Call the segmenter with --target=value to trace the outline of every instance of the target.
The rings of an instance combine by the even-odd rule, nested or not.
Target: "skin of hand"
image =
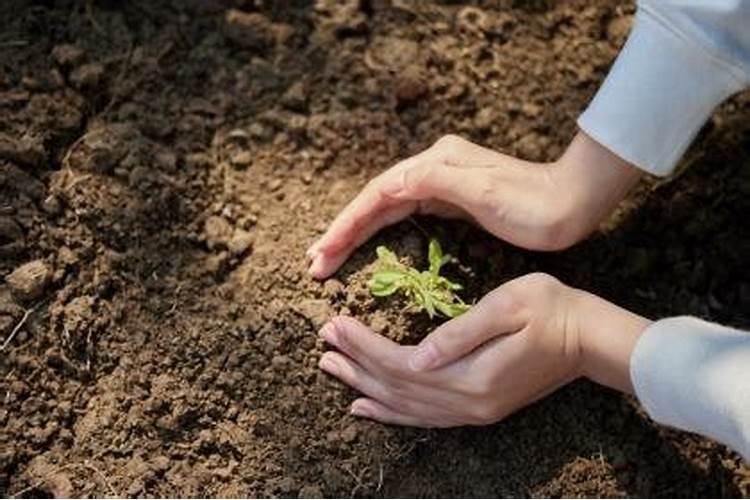
[[[446,427],[490,424],[547,395],[571,381],[583,376],[618,390],[632,392],[629,371],[630,355],[638,338],[650,322],[588,293],[566,286],[548,275],[538,273],[524,276],[504,284],[486,296],[467,313],[441,325],[417,346],[402,346],[376,334],[353,318],[336,317],[321,329],[320,336],[338,350],[325,352],[319,367],[365,395],[352,403],[351,413],[385,423],[423,427]]]
[[[520,160],[482,147],[453,135],[445,136],[425,151],[400,162],[369,182],[356,198],[350,202],[332,223],[322,237],[313,244],[307,252],[310,262],[309,272],[319,280],[332,275],[355,249],[383,227],[393,224],[413,214],[424,214],[467,219],[477,223],[496,236],[518,246],[538,250],[556,250],[566,248],[588,235],[621,200],[641,176],[641,172],[580,131],[560,159],[550,163],[533,163]]]

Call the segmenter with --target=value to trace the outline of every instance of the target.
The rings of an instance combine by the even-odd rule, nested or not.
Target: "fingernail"
[[[327,342],[331,344],[335,344],[336,328],[333,323],[329,322],[322,327],[319,332],[319,336]]]
[[[308,273],[314,277],[320,276],[322,270],[323,264],[323,260],[321,255],[317,254],[314,258],[308,269]]]
[[[312,243],[309,247],[306,252],[306,255],[311,258],[312,258],[318,253],[319,253],[318,247],[320,242],[320,239],[318,239]]]
[[[331,374],[335,374],[337,370],[337,366],[335,362],[330,359],[330,357],[324,355],[319,362],[319,368],[326,372]]]
[[[438,360],[438,354],[437,350],[432,342],[424,342],[419,345],[414,353],[409,360],[409,365],[412,370],[417,371],[422,371],[431,367]]]
[[[353,405],[350,410],[350,414],[354,416],[367,418],[371,418],[371,416],[370,412],[358,405]]]

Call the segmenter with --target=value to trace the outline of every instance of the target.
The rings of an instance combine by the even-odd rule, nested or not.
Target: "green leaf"
[[[467,311],[471,307],[467,304],[463,303],[453,303],[439,302],[434,305],[441,313],[447,317],[452,318],[456,317],[462,314]]]
[[[376,253],[382,265],[391,265],[397,267],[402,266],[397,257],[395,253],[383,246],[378,246],[376,249]]]
[[[372,296],[383,297],[391,295],[399,291],[405,295],[411,306],[418,310],[424,310],[431,318],[438,314],[448,317],[455,317],[468,310],[470,306],[464,303],[454,292],[463,288],[460,284],[453,282],[439,274],[443,265],[455,260],[449,255],[444,255],[438,241],[431,238],[428,248],[429,271],[419,271],[400,262],[396,254],[384,246],[377,247],[376,252],[378,257],[375,270],[367,284]]]
[[[388,296],[394,294],[401,286],[406,276],[403,271],[387,270],[375,272],[368,282],[368,287],[372,295],[377,296]]]
[[[440,269],[444,264],[444,256],[439,242],[433,238],[429,241],[428,250],[429,272],[434,276],[439,276]]]

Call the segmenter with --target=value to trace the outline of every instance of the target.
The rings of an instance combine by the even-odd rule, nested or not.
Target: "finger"
[[[323,279],[334,273],[356,248],[368,240],[381,229],[400,221],[416,211],[418,205],[414,202],[408,202],[388,208],[384,203],[381,213],[372,214],[367,224],[360,228],[353,227],[347,227],[342,224],[337,225],[338,217],[326,234],[334,234],[343,247],[331,244],[325,247],[325,240],[322,244],[325,251],[315,249],[322,243],[317,244],[311,251],[312,255],[311,263],[308,271],[315,279]]]
[[[427,152],[423,152],[399,163],[386,171],[368,183],[362,190],[338,215],[321,238],[311,246],[308,251],[309,255],[339,253],[351,248],[360,233],[367,231],[379,221],[379,216],[384,209],[404,203],[386,195],[390,185],[398,182],[401,177],[401,171],[409,168],[418,163]],[[411,212],[404,210],[403,218],[416,209],[416,204],[410,204],[407,208],[411,209]]]
[[[425,371],[443,366],[466,355],[493,338],[519,330],[524,326],[525,322],[520,301],[516,299],[510,286],[502,286],[489,294],[467,312],[439,326],[419,344],[409,360],[409,367],[415,371]]]
[[[436,200],[426,200],[417,202],[408,202],[386,209],[372,220],[369,226],[363,229],[349,246],[336,252],[321,253],[313,251],[308,273],[317,279],[325,279],[336,271],[347,259],[353,251],[367,241],[376,233],[383,228],[396,223],[414,213],[426,215],[433,215],[445,218],[460,218],[472,221],[472,217],[458,207]]]
[[[408,357],[415,348],[407,346],[401,346],[381,335],[377,334],[355,319],[343,316],[339,316],[334,318],[321,329],[321,335],[325,341],[333,345],[373,374],[379,376],[396,377],[407,371]]]
[[[436,427],[441,427],[443,426],[427,418],[423,417],[413,416],[393,409],[373,399],[367,398],[359,398],[352,403],[351,410],[351,414],[360,417],[372,419],[382,423],[396,425],[427,428]]]
[[[439,403],[438,393],[427,387],[405,383],[399,383],[399,388],[394,387],[386,378],[378,378],[364,367],[345,355],[334,351],[330,351],[323,354],[319,362],[319,367],[323,370],[359,392],[371,398],[375,399],[394,411],[402,414],[417,416],[424,421],[436,421],[441,419],[441,408],[436,404]]]
[[[390,398],[390,393],[381,381],[374,377],[354,361],[339,353],[330,351],[323,354],[319,362],[319,367],[324,371],[337,378],[345,384],[370,397],[382,400],[386,400]]]

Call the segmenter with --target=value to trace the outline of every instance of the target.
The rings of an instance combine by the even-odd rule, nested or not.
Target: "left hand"
[[[579,329],[572,308],[579,292],[544,274],[531,274],[507,283],[486,296],[467,313],[442,325],[418,346],[401,346],[375,333],[354,319],[345,317],[336,317],[321,329],[321,336],[339,350],[326,352],[321,359],[319,367],[366,395],[352,403],[351,414],[370,418],[386,423],[424,427],[443,427],[490,424],[541,398],[582,374]]]

